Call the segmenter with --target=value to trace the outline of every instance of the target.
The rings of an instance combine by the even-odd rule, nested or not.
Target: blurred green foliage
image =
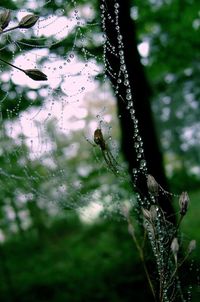
[[[1,262],[0,289],[0,297],[2,301],[15,301],[16,297],[22,302],[36,301],[40,302],[55,301],[86,301],[90,300],[95,301],[130,301],[134,300],[151,301],[151,297],[148,289],[144,289],[145,280],[143,274],[142,267],[139,260],[136,249],[127,232],[127,227],[126,222],[108,221],[99,221],[92,225],[82,224],[76,215],[67,213],[65,217],[59,220],[55,220],[51,227],[46,230],[46,238],[43,242],[39,241],[28,232],[25,233],[26,239],[22,241],[20,237],[9,240],[6,245],[0,246],[1,252],[5,253],[4,265],[6,265],[10,275],[10,283],[6,281],[6,276],[2,274],[2,264]],[[189,230],[194,229],[194,220],[192,217],[186,222],[190,225]],[[192,282],[196,283],[196,272],[192,272]],[[185,276],[186,279],[191,278],[188,266],[188,272]],[[198,296],[194,297],[193,302],[198,302]],[[151,273],[153,277],[154,268],[152,266]],[[185,225],[184,229],[188,234],[188,230]]]
[[[93,225],[82,225],[76,216],[67,214],[64,220],[56,221],[48,231],[46,239],[42,244],[30,236],[27,231],[25,242],[12,240],[2,247],[6,256],[6,264],[11,275],[11,279],[14,292],[10,290],[9,285],[5,283],[5,276],[1,276],[0,297],[2,301],[14,301],[14,294],[21,302],[42,301],[116,301],[129,301],[141,299],[150,301],[149,293],[143,290],[144,282],[141,272],[141,266],[139,263],[135,248],[127,233],[126,224],[123,222],[100,222]]]

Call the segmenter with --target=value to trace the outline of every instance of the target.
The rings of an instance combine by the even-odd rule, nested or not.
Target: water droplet
[[[123,72],[124,70],[125,72],[126,68],[125,64],[122,64],[120,68]]]
[[[146,161],[145,160],[141,160],[140,163],[140,168],[142,168],[146,167]]]
[[[137,173],[137,169],[135,168],[134,167],[132,171],[135,176]]]
[[[131,94],[127,94],[126,97],[127,100],[131,100],[132,98]]]

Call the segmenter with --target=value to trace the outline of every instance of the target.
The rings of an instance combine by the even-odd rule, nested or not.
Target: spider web
[[[11,11],[11,19],[9,27],[15,26],[20,19],[31,12],[37,14],[42,10],[39,20],[33,28],[29,29],[11,31],[7,34],[1,35],[1,54],[3,58],[9,57],[12,64],[23,69],[31,69],[36,68],[47,74],[48,82],[35,82],[17,69],[1,64],[1,97],[0,101],[1,117],[1,194],[5,197],[2,207],[8,221],[10,230],[17,231],[15,218],[18,214],[21,218],[21,223],[23,228],[29,227],[31,222],[30,213],[27,209],[27,204],[35,204],[52,215],[57,215],[60,209],[76,209],[84,217],[88,216],[92,218],[103,209],[107,209],[107,214],[120,211],[120,203],[123,195],[125,200],[131,200],[130,192],[124,188],[128,178],[125,167],[119,152],[119,130],[115,105],[115,99],[108,81],[104,64],[104,54],[101,50],[107,48],[107,43],[101,29],[101,24],[92,5],[71,1],[65,5],[61,1],[57,1],[55,10],[52,1],[43,2],[39,1],[33,5],[31,1],[24,1],[23,9],[19,8]],[[93,143],[93,131],[100,126],[110,151],[118,163],[123,175],[116,179],[103,159],[101,150],[90,145],[87,139]],[[94,210],[86,211],[87,205]],[[119,185],[122,189],[120,195]],[[119,81],[122,76],[119,73]]]
[[[134,127],[134,146],[139,164],[139,170],[147,175],[146,162],[144,156],[143,143],[139,131],[134,108],[134,103],[125,62],[123,40],[118,22],[119,5],[115,0],[113,8],[116,20],[111,20],[111,16],[106,11],[103,3],[100,7],[101,19],[97,17],[95,8],[90,4],[86,4],[81,2],[71,1],[65,5],[62,1],[56,1],[56,6],[50,1],[39,2],[24,1],[23,9],[16,9],[11,12],[11,21],[9,26],[16,26],[16,21],[29,13],[37,14],[42,10],[39,20],[33,29],[16,30],[1,36],[1,50],[2,56],[9,52],[12,63],[21,69],[30,69],[37,68],[46,74],[49,81],[44,83],[34,81],[18,70],[1,66],[1,105],[2,157],[3,163],[0,171],[2,176],[2,188],[9,178],[9,189],[12,193],[8,200],[14,200],[24,210],[21,200],[25,203],[37,200],[39,206],[52,212],[52,203],[67,209],[79,209],[83,208],[93,201],[100,208],[102,204],[111,210],[120,211],[121,200],[132,200],[129,194],[132,186],[126,172],[126,168],[119,153],[119,143],[120,139],[115,106],[115,100],[107,74],[116,78],[117,86],[113,87],[114,94],[119,96],[120,87],[124,87],[126,91],[125,100],[121,97],[131,115]],[[116,169],[109,168],[109,161],[105,162],[105,156],[99,148],[93,148],[86,140],[93,143],[93,134],[96,128],[101,128],[111,160],[111,165],[117,165],[112,159],[116,159],[119,175],[117,179],[111,172]],[[102,30],[106,33],[105,22],[106,18],[115,23],[118,49],[113,46]],[[110,65],[106,58],[107,52],[119,57],[121,63],[118,74],[114,74]],[[137,178],[138,170],[132,171]],[[123,190],[129,183],[129,190]],[[7,196],[7,190],[2,194]],[[7,201],[3,207],[7,208]],[[120,194],[119,185],[122,189]]]

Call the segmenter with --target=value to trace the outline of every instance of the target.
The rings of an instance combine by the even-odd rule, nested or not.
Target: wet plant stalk
[[[143,266],[143,268],[145,272],[148,282],[151,292],[154,298],[154,301],[157,302],[157,300],[153,285],[151,281],[151,279],[149,275],[149,274],[144,258],[144,254],[142,248],[141,248],[139,243],[136,237],[134,232],[131,232],[131,236],[134,242],[139,253],[140,258]],[[129,217],[127,217],[127,221],[129,226],[132,226],[132,224]]]
[[[11,28],[1,31],[0,34],[1,35],[8,32],[19,28],[19,25],[18,25],[16,26],[15,26]]]
[[[8,62],[1,58],[0,57],[0,61],[1,61],[6,64],[11,66],[12,67],[21,71],[24,72],[24,70]]]

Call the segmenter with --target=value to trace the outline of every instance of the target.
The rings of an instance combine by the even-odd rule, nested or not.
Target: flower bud
[[[196,240],[191,240],[188,247],[188,253],[191,253],[196,247]]]
[[[127,206],[125,204],[122,208],[122,213],[127,220],[129,217],[129,210]]]
[[[178,239],[176,238],[174,238],[171,244],[171,249],[174,256],[175,262],[177,266],[177,255],[179,248]]]
[[[5,29],[8,25],[11,19],[10,12],[10,10],[6,10],[8,9],[4,10],[4,12],[0,14],[0,26],[1,30]]]
[[[44,73],[37,69],[27,69],[29,70],[24,70],[24,72],[27,76],[36,81],[45,81],[47,80],[47,76]]]
[[[134,234],[134,228],[132,224],[130,222],[128,225],[128,230],[129,234],[133,236]]]
[[[19,28],[30,28],[35,25],[39,18],[38,16],[31,14],[24,16],[20,21],[18,25]]]
[[[151,205],[150,210],[151,220],[154,221],[155,220],[157,216],[157,212],[158,208],[154,205]]]
[[[185,215],[187,211],[189,202],[189,197],[187,193],[188,192],[182,192],[182,194],[180,196],[179,201],[180,209],[180,213],[181,215]]]
[[[149,210],[142,208],[142,212],[145,219],[150,220],[151,220],[151,212]]]
[[[171,249],[174,255],[176,255],[178,252],[179,248],[178,239],[175,237],[172,242],[171,245]]]
[[[156,219],[157,215],[157,209],[156,211],[157,207],[153,205],[149,208],[151,209],[149,210],[142,208],[142,211],[144,218],[152,222]]]
[[[153,176],[149,174],[148,173],[147,180],[147,186],[150,193],[152,193],[152,195],[157,196],[158,196],[159,190],[159,186],[157,182]]]

